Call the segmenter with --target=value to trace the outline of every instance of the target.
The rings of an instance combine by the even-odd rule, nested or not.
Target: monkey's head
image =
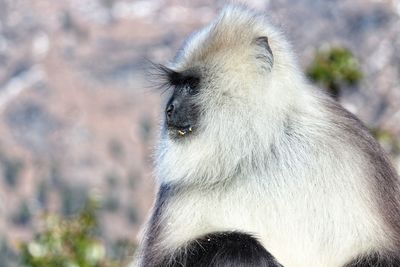
[[[224,9],[219,17],[213,22],[190,37],[169,66],[160,68],[167,84],[170,88],[165,107],[165,116],[162,139],[159,148],[158,167],[160,179],[217,180],[221,177],[234,176],[236,171],[243,171],[245,164],[254,164],[254,157],[263,157],[262,153],[266,150],[274,136],[274,131],[279,131],[288,110],[297,96],[294,89],[302,77],[298,73],[296,65],[287,43],[278,31],[271,26],[264,16],[239,6],[231,6]]]

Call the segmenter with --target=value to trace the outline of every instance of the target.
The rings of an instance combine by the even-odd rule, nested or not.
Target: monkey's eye
[[[186,81],[187,85],[189,86],[188,93],[191,95],[196,95],[199,91],[199,87],[200,79],[196,77],[188,77]]]

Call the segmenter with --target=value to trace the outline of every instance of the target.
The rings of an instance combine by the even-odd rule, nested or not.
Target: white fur
[[[203,84],[200,101],[203,108],[200,127],[189,142],[172,141],[166,136],[160,142],[157,153],[156,174],[159,183],[173,183],[188,186],[187,191],[173,198],[161,218],[162,231],[157,248],[164,250],[172,250],[190,240],[204,234],[216,231],[237,230],[254,234],[279,262],[286,267],[339,267],[356,255],[385,246],[387,238],[382,220],[378,217],[367,180],[363,178],[368,175],[361,152],[340,135],[324,105],[325,98],[307,83],[299,70],[286,40],[264,17],[238,6],[226,8],[215,21],[189,40],[183,51],[170,66],[177,71],[198,67],[208,73],[207,82]],[[259,62],[253,57],[254,49],[250,41],[259,36],[267,36],[274,58],[272,72],[260,72]],[[288,116],[295,125],[298,142],[285,138],[285,126]],[[216,185],[223,183],[223,187]]]

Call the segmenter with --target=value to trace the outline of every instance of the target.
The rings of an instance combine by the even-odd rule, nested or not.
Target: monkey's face
[[[224,131],[234,131],[235,127],[244,129],[248,123],[245,118],[254,106],[249,106],[249,99],[258,93],[257,85],[269,74],[272,63],[272,54],[269,48],[267,37],[253,39],[249,44],[242,45],[248,49],[233,53],[230,48],[218,52],[203,59],[187,60],[185,64],[178,68],[170,69],[161,65],[160,69],[166,85],[170,88],[164,111],[165,120],[164,129],[167,137],[175,141],[189,140],[201,134],[214,139]],[[243,125],[236,123],[232,124],[236,115],[241,116]]]
[[[200,76],[195,70],[188,70],[180,73],[173,71],[169,71],[168,76],[169,84],[172,90],[171,95],[165,107],[165,127],[170,137],[174,139],[186,138],[189,136],[194,134],[198,127],[199,113],[200,112],[198,102],[196,98],[199,92]]]
[[[170,88],[168,97],[165,101],[163,133],[158,147],[157,160],[158,176],[170,179],[180,179],[192,177],[199,179],[218,179],[218,177],[231,177],[246,164],[250,166],[255,164],[254,157],[263,158],[273,139],[275,132],[280,132],[286,116],[286,110],[290,109],[293,99],[297,99],[296,86],[297,74],[296,65],[292,62],[290,53],[286,53],[286,43],[277,31],[267,25],[263,17],[250,13],[240,15],[233,9],[224,12],[218,19],[189,38],[168,67],[159,66],[162,82],[161,86],[166,86]]]
[[[269,42],[269,38],[280,37],[266,26],[263,18],[252,13],[238,17],[233,10],[227,10],[216,20],[192,36],[186,41],[169,67],[160,66],[162,82],[170,88],[170,98],[166,101],[165,112],[164,136],[178,142],[195,139],[204,143],[213,139],[215,144],[220,141],[216,138],[223,138],[236,132],[239,140],[251,133],[251,121],[267,107],[272,110],[275,101],[271,87],[271,74],[274,64],[274,52]]]

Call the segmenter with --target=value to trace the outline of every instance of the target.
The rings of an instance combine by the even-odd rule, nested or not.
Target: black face
[[[170,84],[173,88],[173,93],[167,104],[165,111],[165,117],[166,127],[171,138],[177,139],[184,138],[193,134],[196,130],[198,125],[199,107],[196,103],[196,96],[199,92],[200,77],[194,71],[187,71],[182,73],[172,72],[168,73],[168,79]]]

